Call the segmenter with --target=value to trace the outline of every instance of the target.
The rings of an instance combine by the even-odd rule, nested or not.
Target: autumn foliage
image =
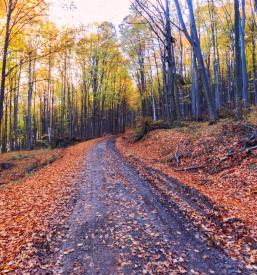
[[[0,273],[10,273],[39,264],[32,256],[37,250],[35,243],[44,242],[46,235],[47,229],[54,225],[64,223],[69,212],[65,210],[76,189],[75,184],[80,174],[79,172],[83,169],[83,161],[87,152],[96,141],[90,141],[66,149],[63,153],[63,157],[56,161],[51,165],[28,177],[21,181],[7,185],[3,185],[0,189]]]
[[[163,189],[164,187],[160,186],[156,176],[153,175],[149,177],[148,172],[142,168],[145,165],[178,180],[208,197],[217,208],[216,218],[221,221],[224,227],[219,233],[210,231],[220,230],[212,226],[206,231],[219,243],[223,243],[234,257],[238,256],[242,250],[243,239],[251,245],[256,242],[257,233],[256,220],[257,215],[256,198],[257,187],[256,172],[256,136],[257,130],[256,125],[252,125],[224,120],[215,125],[210,126],[206,123],[196,123],[170,130],[156,130],[149,133],[141,142],[131,143],[131,137],[134,132],[130,132],[124,137],[118,139],[117,144],[119,149],[132,165],[145,177]],[[222,234],[232,234],[232,232],[237,232],[239,239],[233,243],[232,238],[224,240]],[[256,259],[256,251],[251,249],[244,253],[249,255],[248,262],[254,263]],[[200,224],[204,229],[203,223],[198,216],[195,222]]]

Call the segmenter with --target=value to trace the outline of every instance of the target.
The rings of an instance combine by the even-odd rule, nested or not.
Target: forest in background
[[[60,28],[48,19],[49,3],[43,0],[1,0],[0,4],[1,50],[0,109],[1,133],[1,152],[23,149],[30,149],[50,145],[54,147],[62,144],[65,139],[74,140],[83,140],[101,136],[107,133],[114,134],[124,132],[125,128],[134,124],[137,118],[141,117],[170,122],[181,120],[208,120],[213,123],[223,116],[232,116],[239,120],[251,112],[253,105],[257,105],[256,38],[256,22],[257,4],[255,0],[199,0],[195,1],[163,0],[132,0],[130,13],[124,20],[117,31],[112,23],[107,22],[76,28],[66,27]]]

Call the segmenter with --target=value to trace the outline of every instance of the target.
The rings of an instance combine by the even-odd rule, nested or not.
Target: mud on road
[[[240,263],[231,259],[219,248],[209,246],[205,235],[197,229],[189,219],[176,206],[176,202],[166,202],[150,183],[143,179],[117,152],[114,139],[107,139],[95,145],[86,158],[83,179],[79,196],[75,207],[68,223],[68,232],[60,251],[55,257],[59,264],[54,273],[61,274],[220,274],[250,274]],[[190,197],[186,197],[187,202],[194,204],[194,200],[190,201]]]

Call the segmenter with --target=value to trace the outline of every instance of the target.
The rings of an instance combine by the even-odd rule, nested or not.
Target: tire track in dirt
[[[67,274],[192,274],[251,274],[240,265],[240,263],[232,260],[219,249],[208,246],[205,235],[200,232],[180,210],[175,201],[167,201],[155,189],[151,184],[140,177],[115,150],[114,139],[107,139],[94,146],[86,158],[81,191],[76,205],[69,221],[69,230],[60,252],[57,256],[60,267],[56,269],[54,273]]]

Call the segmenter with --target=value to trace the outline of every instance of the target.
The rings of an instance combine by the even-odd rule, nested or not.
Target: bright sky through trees
[[[98,22],[107,21],[114,23],[115,25],[119,25],[122,21],[125,16],[129,13],[129,0],[82,0],[64,1],[61,0],[57,1],[51,1],[53,2],[51,10],[51,17],[59,24],[79,25],[82,24],[86,25],[87,24],[98,21]],[[75,7],[72,11],[65,9],[65,6],[69,6],[72,1]],[[63,4],[67,2],[67,5]]]

